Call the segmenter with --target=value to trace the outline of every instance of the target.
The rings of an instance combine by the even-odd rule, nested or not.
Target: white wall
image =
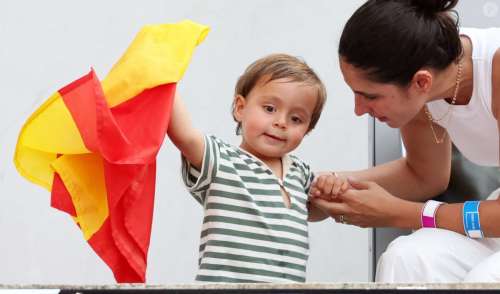
[[[329,99],[318,125],[296,153],[318,170],[330,169],[341,170],[368,167],[368,124],[365,118],[356,118],[353,114],[353,99],[339,72],[336,51],[340,31],[347,18],[364,1],[298,0],[242,0],[122,1],[2,0],[0,4],[0,141],[2,148],[0,155],[0,283],[98,284],[114,282],[111,272],[89,247],[70,217],[50,207],[50,194],[20,177],[15,170],[12,159],[18,133],[24,121],[44,100],[61,87],[84,74],[93,66],[101,79],[120,56],[141,26],[150,23],[174,22],[187,18],[210,26],[212,30],[205,41],[197,50],[179,89],[185,98],[196,125],[206,132],[216,134],[234,143],[238,143],[230,113],[231,98],[236,79],[250,62],[268,53],[286,52],[303,57],[323,78],[329,93]],[[187,193],[180,180],[178,152],[170,145],[167,138],[158,157],[156,203],[147,277],[148,284],[191,283],[196,272],[198,240],[202,214],[201,208]],[[311,255],[308,270],[308,281],[369,281],[369,231],[337,224],[328,220],[311,226]]]

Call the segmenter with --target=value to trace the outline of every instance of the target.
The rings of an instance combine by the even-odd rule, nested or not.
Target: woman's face
[[[398,128],[405,125],[417,115],[422,108],[425,102],[425,98],[413,90],[412,84],[407,89],[393,84],[386,84],[373,82],[367,79],[363,71],[346,62],[340,57],[340,67],[345,81],[354,92],[355,100],[355,114],[359,116],[363,115],[367,113],[373,117],[393,128]]]

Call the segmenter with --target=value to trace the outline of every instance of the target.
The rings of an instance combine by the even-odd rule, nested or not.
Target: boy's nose
[[[277,116],[275,120],[273,125],[276,127],[281,128],[286,128],[286,117],[284,116]]]

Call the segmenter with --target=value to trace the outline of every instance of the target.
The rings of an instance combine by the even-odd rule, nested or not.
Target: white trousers
[[[471,239],[460,234],[448,230],[423,228],[410,235],[397,238],[390,244],[379,260],[377,268],[376,282],[395,283],[428,282],[500,282],[500,240],[491,238],[479,239]]]
[[[400,237],[391,242],[380,258],[377,266],[376,281],[390,283],[429,282],[500,282],[500,238],[471,239],[465,236],[448,230],[423,228],[409,235]],[[487,198],[491,200],[500,198],[500,187]]]

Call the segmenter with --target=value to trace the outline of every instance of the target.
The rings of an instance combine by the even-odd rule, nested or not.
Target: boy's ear
[[[242,118],[242,112],[246,105],[246,100],[243,96],[239,94],[234,97],[234,104],[233,115],[236,120],[236,121],[241,122]]]

